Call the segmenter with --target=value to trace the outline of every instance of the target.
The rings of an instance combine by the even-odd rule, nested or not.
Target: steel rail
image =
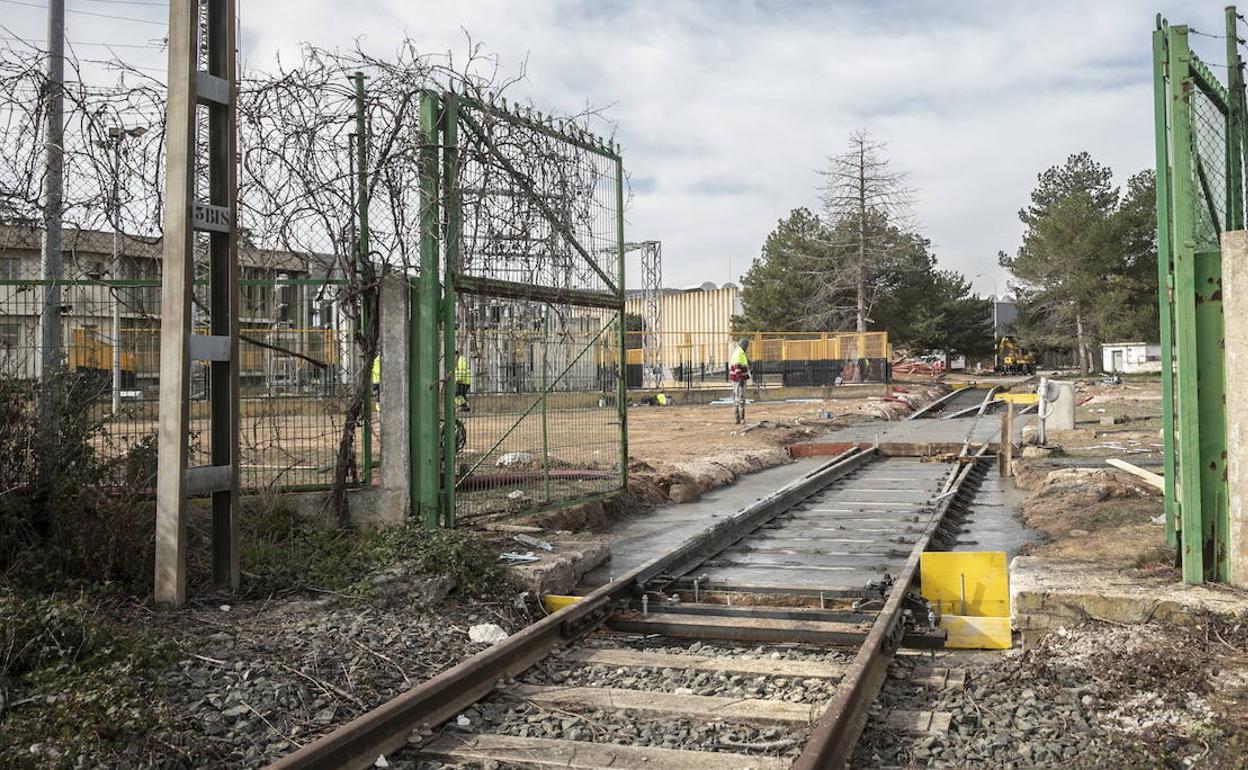
[[[800,756],[792,766],[793,770],[837,770],[846,766],[865,725],[869,710],[886,678],[889,665],[904,633],[904,600],[917,578],[921,554],[928,548],[955,502],[963,502],[969,490],[966,483],[976,467],[985,461],[985,447],[981,448],[972,460],[955,471],[946,490],[957,490],[954,494],[946,496],[934,511],[924,536],[915,544],[869,634],[837,688],[835,696],[813,730]]]
[[[929,413],[939,412],[946,406],[949,401],[958,397],[973,386],[968,386],[955,389],[935,400],[909,415],[906,419],[911,420],[926,418]]]
[[[527,669],[542,659],[558,644],[589,631],[604,621],[615,603],[632,596],[656,578],[683,574],[755,529],[876,456],[875,451],[850,448],[808,474],[747,507],[735,515],[702,531],[677,549],[636,568],[563,609],[515,633],[503,641],[479,653],[267,766],[271,770],[330,770],[371,767],[377,758],[404,746],[413,729],[432,729],[487,695],[499,681]]]

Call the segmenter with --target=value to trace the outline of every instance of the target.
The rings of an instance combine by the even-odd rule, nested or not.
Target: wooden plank
[[[951,669],[943,667],[916,667],[906,675],[898,677],[918,685],[935,689],[944,689],[961,690],[965,688],[966,674],[965,669]],[[899,673],[905,674],[904,669]]]
[[[888,714],[885,721],[889,728],[905,734],[916,734],[947,731],[951,723],[952,715],[948,712],[944,712],[901,710],[894,710]]]
[[[1106,463],[1114,467],[1134,475],[1144,480],[1153,486],[1164,491],[1165,487],[1165,480],[1164,476],[1154,473],[1125,461],[1118,458],[1107,458]]]
[[[612,615],[606,623],[614,630],[632,633],[655,634],[684,638],[716,639],[774,643],[796,642],[822,644],[860,644],[870,627],[870,623],[841,623],[760,618],[698,616],[655,613],[644,615],[634,612],[620,612]]]
[[[422,749],[421,756],[451,762],[479,762],[494,760],[509,767],[534,768],[565,768],[576,770],[720,770],[727,767],[736,770],[782,770],[792,764],[788,759],[719,752],[701,752],[663,748],[482,734],[470,736],[445,736]]]
[[[768,723],[809,724],[816,720],[824,708],[824,704],[806,704],[772,700],[735,697],[684,695],[664,692],[590,687],[556,687],[533,685],[521,685],[506,691],[516,697],[543,706],[579,706],[597,709],[609,709],[651,714],[674,715],[703,720],[751,723]]]
[[[566,655],[563,659],[591,665],[600,665],[627,668],[663,669],[667,668],[709,672],[819,679],[839,679],[846,668],[845,664],[795,660],[751,659],[736,657],[711,657],[686,654],[673,654],[614,649],[577,649]]]

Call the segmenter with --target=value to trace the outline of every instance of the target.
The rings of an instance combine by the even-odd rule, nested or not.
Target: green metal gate
[[[1190,48],[1188,26],[1169,26],[1159,17],[1153,41],[1156,125],[1158,260],[1161,333],[1167,539],[1179,549],[1185,583],[1227,579],[1228,509],[1223,315],[1220,233],[1244,228],[1245,99],[1242,62],[1238,50],[1237,14],[1234,6],[1226,9],[1227,85],[1223,84]]]
[[[559,508],[615,494],[625,488],[627,472],[624,349],[623,169],[618,147],[575,126],[478,95],[425,92],[422,101],[420,268],[412,299],[411,480],[413,511],[427,527],[453,526],[457,518]],[[465,369],[470,380],[464,411],[455,399]]]

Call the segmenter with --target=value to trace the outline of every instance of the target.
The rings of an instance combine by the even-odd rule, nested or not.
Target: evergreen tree
[[[759,255],[742,278],[741,298],[744,313],[734,321],[737,329],[747,331],[806,329],[812,301],[811,276],[816,272],[818,264],[829,257],[828,233],[822,221],[806,208],[793,209],[788,217],[779,221],[776,228],[768,236]]]

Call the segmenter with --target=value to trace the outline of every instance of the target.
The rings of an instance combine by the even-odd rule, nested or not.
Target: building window
[[[0,280],[16,280],[20,278],[20,262],[18,258],[12,257],[0,257]]]
[[[7,323],[0,323],[0,348],[5,349],[13,349],[18,347],[21,339],[21,326],[19,323],[9,322]]]

